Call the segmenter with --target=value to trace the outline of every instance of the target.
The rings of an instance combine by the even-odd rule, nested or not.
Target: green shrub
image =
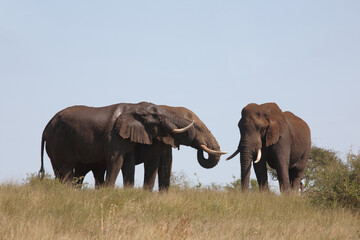
[[[356,155],[350,152],[347,156],[346,161],[342,161],[340,157],[333,151],[315,147],[313,146],[308,166],[304,174],[305,184],[305,190],[311,198],[313,202],[321,206],[337,207],[338,206],[360,210],[360,154]]]

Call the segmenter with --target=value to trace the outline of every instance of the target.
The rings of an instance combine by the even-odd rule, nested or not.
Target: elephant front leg
[[[265,191],[269,190],[268,183],[268,179],[266,163],[265,159],[261,159],[260,162],[256,163],[254,163],[254,168],[258,183],[260,191]]]
[[[153,189],[156,177],[156,175],[158,171],[160,159],[157,157],[158,158],[149,159],[146,161],[144,161],[144,183],[143,187],[144,189],[152,191]]]
[[[133,156],[129,156],[124,159],[124,160],[122,168],[123,179],[123,183],[124,187],[130,188],[134,186],[135,165],[135,161]]]
[[[105,185],[109,187],[114,187],[118,175],[121,169],[123,164],[124,158],[123,156],[117,153],[116,153],[107,161],[106,166],[106,178]]]
[[[168,191],[170,183],[171,174],[172,164],[172,151],[170,147],[169,151],[168,151],[161,157],[158,172],[158,177],[159,191]]]

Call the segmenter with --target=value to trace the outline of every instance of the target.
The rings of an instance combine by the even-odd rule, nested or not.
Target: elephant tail
[[[43,177],[44,178],[45,173],[43,160],[44,150],[45,141],[44,134],[42,135],[41,148],[41,167],[39,171],[38,175],[42,181]]]

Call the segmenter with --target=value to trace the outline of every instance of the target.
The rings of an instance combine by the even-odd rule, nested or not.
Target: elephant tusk
[[[192,123],[191,123],[187,126],[183,128],[179,129],[173,129],[172,132],[175,133],[182,133],[186,131],[191,128],[194,124],[194,120],[193,119]]]
[[[255,159],[254,163],[258,163],[260,161],[262,153],[261,155],[261,149],[258,149],[256,161]]]
[[[227,152],[222,151],[218,151],[212,150],[208,148],[204,145],[200,145],[203,150],[209,154],[216,155],[220,155],[227,154]]]
[[[229,160],[236,156],[240,151],[238,148],[233,154],[226,159],[227,160]]]

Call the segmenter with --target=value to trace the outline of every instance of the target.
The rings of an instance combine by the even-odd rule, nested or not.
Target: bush
[[[335,206],[347,207],[354,209],[360,210],[360,152],[357,156],[351,152],[347,154],[346,161],[342,161],[340,157],[333,151],[315,147],[313,147],[307,168],[304,174],[305,184],[305,190],[308,194],[314,203],[322,206],[337,207]]]
[[[316,184],[318,179],[320,175],[324,174],[332,168],[339,169],[346,168],[341,159],[337,155],[335,151],[316,147],[312,147],[309,160],[303,175],[304,185],[304,190],[306,191],[312,189],[317,186]]]

